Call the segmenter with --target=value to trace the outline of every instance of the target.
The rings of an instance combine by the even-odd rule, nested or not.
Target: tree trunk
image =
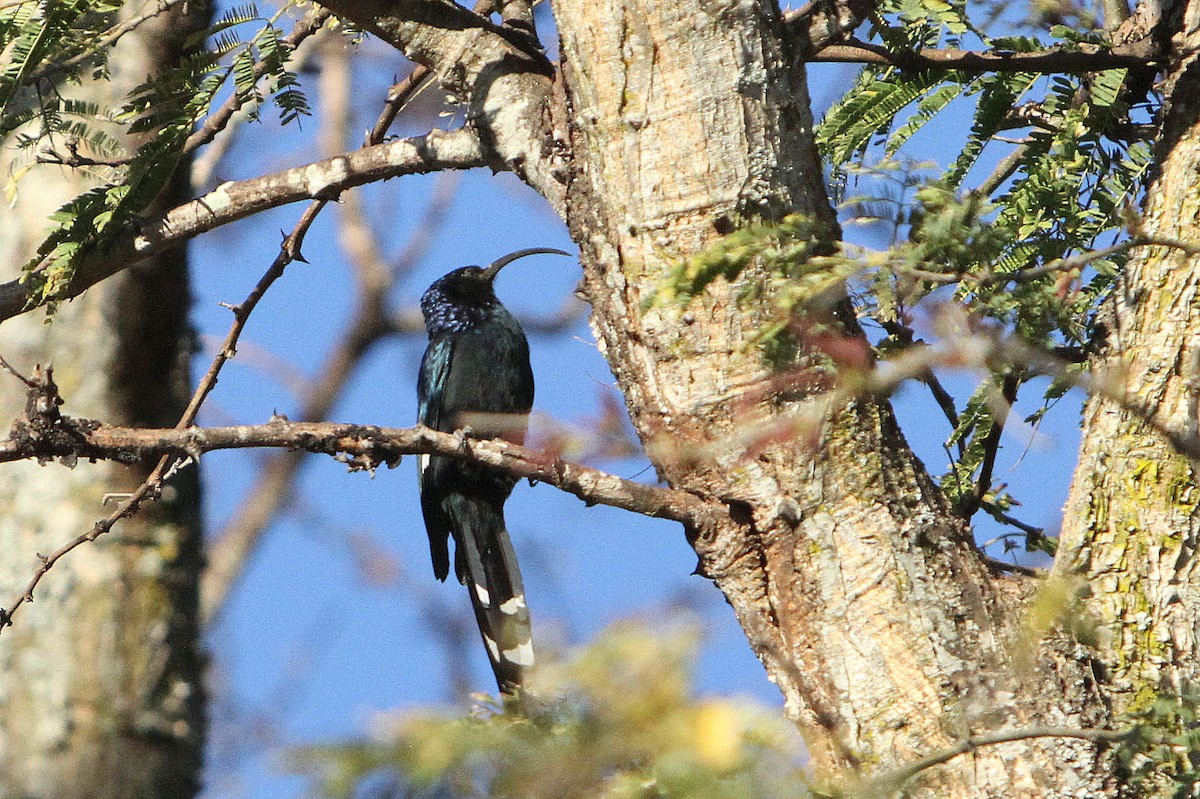
[[[962,523],[909,449],[886,402],[864,398],[830,409],[816,393],[796,398],[763,390],[771,371],[752,342],[769,314],[769,299],[739,308],[736,298],[751,283],[769,288],[769,276],[751,271],[731,284],[719,281],[684,308],[655,306],[649,301],[672,270],[737,226],[800,211],[834,236],[835,229],[814,148],[803,68],[791,58],[775,4],[557,0],[553,7],[560,31],[573,163],[567,193],[568,222],[581,249],[596,335],[628,400],[631,416],[661,477],[672,485],[728,504],[731,520],[715,529],[688,531],[703,572],[718,583],[805,736],[818,769],[844,786],[855,774],[888,772],[974,733],[1046,725],[1105,726],[1108,708],[1098,699],[1089,651],[1061,634],[1036,651],[1043,629],[1026,626],[1023,610],[1033,592],[1028,580],[989,575]],[[922,775],[920,796],[1104,796],[1116,791],[1102,748],[1080,740],[1042,738],[980,748]],[[843,311],[840,322],[852,346],[862,335]],[[808,420],[826,419],[817,437]]]
[[[1175,696],[1195,687],[1200,676],[1200,576],[1195,554],[1200,543],[1200,491],[1194,462],[1173,448],[1159,430],[1167,429],[1195,441],[1200,420],[1200,275],[1197,258],[1170,246],[1136,250],[1110,300],[1104,353],[1093,368],[1110,391],[1124,402],[1094,395],[1085,407],[1080,458],[1068,500],[1055,571],[1061,575],[1081,575],[1089,590],[1086,606],[1099,630],[1099,657],[1105,669],[1111,702],[1121,714],[1144,712],[1160,695]],[[1167,110],[1159,150],[1160,174],[1148,192],[1141,233],[1151,237],[1196,243],[1200,229],[1200,198],[1195,185],[1200,169],[1200,80],[1195,54],[1173,66],[1164,85]],[[1193,22],[1176,40],[1176,53],[1194,54],[1200,46],[1200,33]],[[1183,18],[1195,19],[1200,7],[1193,1]]]
[[[197,612],[197,580],[201,568],[198,477],[193,466],[174,476],[161,501],[59,562],[0,642],[0,796],[36,799],[88,799],[92,797],[189,797],[198,792],[204,722]],[[70,414],[133,425],[173,426],[186,403],[192,339],[186,318],[190,298],[183,246],[165,256],[124,272],[62,308],[49,325],[36,312],[8,322],[0,354],[25,373],[54,357],[54,375]],[[48,553],[89,528],[112,509],[103,505],[104,494],[132,490],[148,472],[150,465],[81,464],[72,470],[58,464],[19,463],[0,473],[0,603],[22,591],[39,565],[34,553]],[[113,80],[87,84],[78,91],[108,107],[118,106],[122,95],[176,59],[185,37],[207,23],[206,3],[189,3],[183,14],[178,6],[124,36],[108,61]],[[23,179],[18,204],[0,214],[1,267],[5,280],[13,278],[45,234],[49,213],[90,184],[82,171],[41,164]],[[0,417],[6,424],[24,411],[24,386],[9,375],[0,375]],[[177,202],[189,193],[184,166],[162,204]]]

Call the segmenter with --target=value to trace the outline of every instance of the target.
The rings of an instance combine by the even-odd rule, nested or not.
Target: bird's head
[[[501,269],[519,258],[537,254],[557,254],[567,256],[571,254],[561,250],[548,248],[531,248],[516,251],[501,257],[485,268],[473,265],[458,268],[448,273],[433,283],[421,298],[421,307],[426,324],[431,334],[437,330],[450,329],[462,329],[477,321],[481,315],[500,305],[494,291],[494,281]]]
[[[437,280],[430,287],[425,296],[437,293],[439,300],[457,305],[476,307],[485,307],[497,302],[493,287],[495,273],[489,274],[487,269],[474,265],[470,265],[453,270]]]

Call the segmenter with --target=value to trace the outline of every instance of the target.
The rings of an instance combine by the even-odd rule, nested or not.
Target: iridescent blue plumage
[[[546,253],[569,255],[559,250],[531,249],[509,254],[485,269],[473,265],[457,269],[434,282],[421,298],[421,307],[430,341],[422,359],[418,382],[418,413],[421,424],[447,433],[468,428],[473,437],[522,441],[535,391],[527,341],[519,323],[498,300],[492,287],[495,276],[507,263],[527,255]],[[469,590],[475,613],[500,690],[512,694],[520,687],[522,669],[533,662],[529,617],[519,569],[504,522],[503,506],[516,481],[478,465],[450,458],[421,456],[419,467],[419,487],[435,575],[444,580],[449,572],[449,538],[455,539],[455,575]]]

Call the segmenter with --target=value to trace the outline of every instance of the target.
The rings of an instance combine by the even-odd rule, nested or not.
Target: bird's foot
[[[469,441],[473,436],[474,432],[470,426],[465,426],[454,431],[454,435],[458,442],[459,451],[466,453],[469,449]]]

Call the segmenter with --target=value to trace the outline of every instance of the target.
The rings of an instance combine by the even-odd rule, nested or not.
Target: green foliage
[[[25,283],[31,290],[31,306],[53,301],[64,296],[80,260],[86,254],[105,245],[135,222],[137,215],[149,205],[170,179],[195,122],[205,111],[220,83],[212,73],[210,58],[202,54],[184,60],[179,67],[155,82],[138,88],[118,117],[127,121],[129,132],[155,131],[125,164],[121,180],[94,188],[71,200],[50,217],[57,224],[40,246],[35,257],[26,267]]]
[[[383,724],[375,742],[302,751],[294,758],[299,769],[319,776],[320,793],[332,797],[352,797],[365,782],[375,787],[391,782],[382,795],[458,797],[510,796],[525,799],[650,799],[693,797],[711,799],[807,797],[797,734],[779,719],[777,710],[745,700],[698,699],[692,692],[689,663],[695,658],[695,636],[684,632],[664,635],[661,630],[624,625],[612,628],[569,661],[545,668],[533,681],[536,708],[528,718],[486,707],[467,717],[454,713],[409,712]]]
[[[813,256],[819,245],[818,232],[807,216],[796,214],[785,218],[778,223],[763,223],[751,224],[733,232],[673,271],[650,301],[656,303],[684,302],[701,293],[714,281],[722,277],[728,281],[733,281],[756,261],[769,269],[803,263]]]
[[[109,32],[116,3],[79,1],[66,3],[25,3],[0,10],[0,47],[11,40],[13,60],[0,76],[0,97],[4,102],[0,135],[14,132],[17,145],[30,153],[66,151],[100,178],[100,184],[65,203],[50,219],[56,224],[26,267],[25,279],[32,307],[64,298],[77,267],[88,254],[102,250],[117,236],[129,230],[171,178],[196,127],[227,83],[232,81],[235,98],[255,116],[266,95],[272,96],[284,125],[311,113],[295,74],[287,68],[292,52],[271,20],[262,19],[254,4],[229,8],[213,26],[190,42],[194,50],[170,69],[132,90],[119,107],[105,108],[58,91],[80,81],[88,62],[97,70],[92,77],[103,79],[104,48],[97,46]],[[16,194],[16,182],[26,170],[17,170],[9,185],[10,200]],[[254,25],[253,37],[243,43],[238,29]],[[52,91],[44,91],[45,79],[33,80],[38,76],[53,76]],[[88,46],[95,47],[95,59],[79,59]],[[123,143],[131,139],[143,142],[133,150]]]
[[[29,119],[27,111],[42,104],[57,102],[56,92],[35,91],[35,80],[55,79],[58,85],[79,81],[82,76],[91,73],[104,74],[107,54],[102,44],[112,20],[112,13],[121,7],[122,3],[109,0],[28,0],[24,2],[0,3],[0,52],[5,53],[5,64],[0,70],[0,136],[5,136]]]
[[[951,503],[956,506],[962,506],[973,493],[975,486],[975,475],[982,465],[987,454],[985,443],[998,422],[993,407],[997,400],[998,389],[995,382],[989,380],[981,384],[967,401],[966,405],[958,417],[958,423],[947,442],[948,447],[963,444],[962,453],[939,482]]]
[[[873,270],[855,298],[860,314],[887,327],[903,323],[919,305],[930,307],[947,300],[945,286],[952,286],[952,298],[978,326],[1021,337],[1037,348],[1087,351],[1097,310],[1117,279],[1126,257],[1123,252],[1104,258],[1082,260],[1078,257],[1127,235],[1125,224],[1147,178],[1152,156],[1145,142],[1129,136],[1131,117],[1125,70],[1110,70],[1090,75],[1041,76],[1027,73],[966,73],[950,70],[905,71],[894,67],[867,66],[852,89],[828,113],[817,129],[817,142],[830,163],[836,186],[856,177],[884,178],[885,189],[915,138],[937,116],[955,104],[974,103],[971,128],[958,154],[910,198],[858,196],[847,208],[893,224],[893,243],[888,252],[866,256]],[[1029,37],[988,38],[951,8],[936,15],[928,5],[912,0],[884,4],[875,19],[876,33],[891,48],[957,45],[966,36],[975,36],[982,46],[1013,53],[1045,49],[1047,44]],[[962,446],[941,484],[951,497],[961,500],[987,454],[980,448],[995,420],[978,391],[962,407],[949,444]],[[1104,32],[1055,27],[1056,47],[1066,50],[1107,44]],[[975,189],[968,185],[1003,132],[1026,129],[1019,143],[1008,142],[991,175],[978,176]],[[1050,386],[1036,420],[1069,386],[1061,378]],[[1012,498],[999,493],[982,507],[1001,517]],[[894,352],[895,343],[885,338],[883,348]],[[883,159],[870,167],[863,166],[873,156]]]
[[[979,97],[972,127],[963,148],[945,177],[946,183],[955,187],[960,186],[970,170],[976,163],[988,141],[1000,131],[1003,122],[1019,101],[1034,84],[1038,76],[1024,73],[982,75],[971,79],[968,94],[978,93]]]
[[[816,132],[817,146],[837,168],[865,151],[873,138],[888,127],[901,110],[920,99],[917,113],[902,130],[892,149],[896,149],[948,104],[963,88],[944,85],[940,75],[928,71],[910,75],[891,68],[881,71],[863,70],[855,87],[830,109]]]
[[[46,0],[42,2],[29,2],[8,5],[0,11],[0,52],[5,52],[7,63],[0,72],[0,119],[5,119],[20,90],[27,82],[46,56],[64,48],[75,24],[81,17],[91,11],[101,12],[115,8],[111,3],[94,4],[81,0]],[[0,121],[0,136],[10,130]]]
[[[983,36],[968,18],[965,0],[884,0],[879,6],[879,21],[892,16],[902,24],[893,28],[882,27],[879,34],[893,46],[905,42],[911,45],[917,42],[930,42],[944,33],[950,43],[958,44],[961,36],[967,33]]]

